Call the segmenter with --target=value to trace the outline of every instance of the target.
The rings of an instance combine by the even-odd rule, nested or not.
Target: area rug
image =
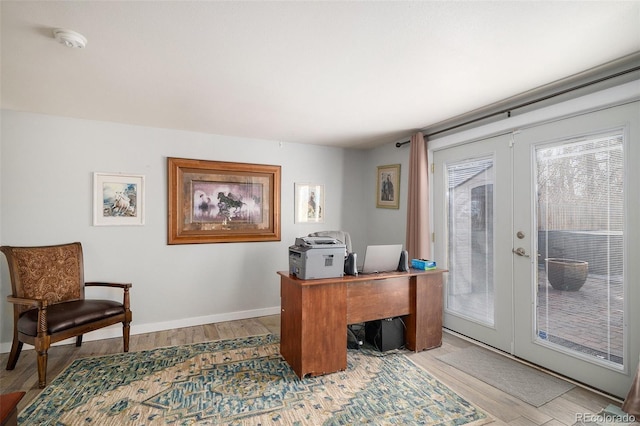
[[[437,357],[440,360],[495,387],[536,407],[541,406],[566,392],[574,387],[571,383],[547,374],[504,356],[479,347],[472,346]]]
[[[371,351],[348,351],[348,370],[314,378],[299,379],[280,355],[278,337],[273,335],[253,337],[179,346],[74,360],[19,416],[19,424],[24,425],[215,425],[357,425],[361,424],[396,425],[478,425],[491,421],[486,414],[456,394],[401,354],[385,355]]]

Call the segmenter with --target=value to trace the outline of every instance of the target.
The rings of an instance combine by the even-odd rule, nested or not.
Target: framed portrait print
[[[400,181],[400,164],[395,164],[391,165],[377,166],[376,204],[377,208],[399,209]]]
[[[325,205],[324,200],[325,196],[324,191],[324,185],[319,184],[299,183],[295,183],[295,210],[294,223],[324,223]]]
[[[94,177],[93,226],[131,225],[144,225],[144,175],[134,175],[110,173],[103,173],[95,172]]]
[[[280,220],[280,180],[281,166],[175,158],[168,158],[168,199],[169,203],[168,244],[183,244],[260,241],[280,241],[281,235]]]

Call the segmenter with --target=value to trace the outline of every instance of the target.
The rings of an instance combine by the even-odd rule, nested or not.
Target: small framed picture
[[[134,175],[96,172],[94,175],[94,193],[93,226],[144,225],[144,175]]]
[[[299,183],[295,183],[295,223],[324,223],[325,207],[324,201],[325,197],[324,190],[324,185],[320,184]]]
[[[400,164],[395,164],[391,165],[377,166],[376,207],[379,208],[399,209],[400,181]]]

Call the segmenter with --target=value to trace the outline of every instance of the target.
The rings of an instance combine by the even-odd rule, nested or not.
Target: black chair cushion
[[[77,300],[55,304],[47,306],[47,312],[48,334],[53,334],[78,326],[93,322],[101,319],[124,313],[124,304],[109,300]],[[31,309],[22,313],[17,323],[18,331],[30,336],[37,336],[38,309]]]

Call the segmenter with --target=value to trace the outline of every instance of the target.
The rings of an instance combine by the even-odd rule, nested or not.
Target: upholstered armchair
[[[14,306],[13,341],[6,369],[14,370],[24,343],[33,345],[37,353],[37,363],[39,387],[43,389],[46,385],[47,356],[51,344],[76,336],[76,346],[81,346],[83,334],[101,328],[119,323],[123,323],[123,345],[126,353],[129,349],[130,323],[132,319],[132,313],[129,307],[129,283],[84,282],[82,245],[78,242],[67,244],[37,247],[18,247],[4,246],[0,247],[7,260],[13,293],[7,298]],[[91,286],[115,287],[123,290],[123,301],[85,299],[85,287]]]

